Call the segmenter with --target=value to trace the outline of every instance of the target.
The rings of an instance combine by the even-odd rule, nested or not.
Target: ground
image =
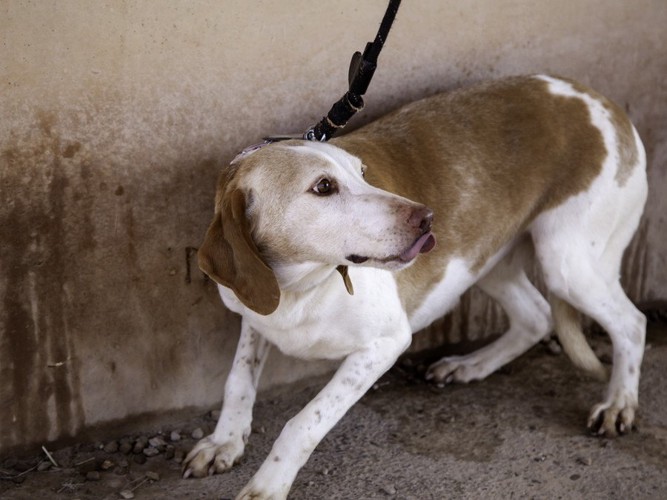
[[[663,379],[667,362],[667,326],[653,321],[650,325],[641,386],[641,413],[636,432],[617,439],[595,438],[586,433],[584,425],[589,407],[600,398],[604,386],[575,371],[564,355],[554,355],[542,344],[483,382],[439,388],[422,381],[424,354],[404,359],[375,385],[322,442],[297,477],[289,497],[296,499],[441,499],[445,498],[652,499],[667,498],[667,380]],[[211,430],[215,414],[111,442],[83,444],[50,453],[58,466],[49,468],[47,455],[18,460],[12,457],[0,464],[0,497],[4,499],[104,499],[233,498],[262,462],[284,422],[310,399],[327,379],[318,379],[314,384],[261,393],[256,409],[253,432],[244,459],[231,472],[202,479],[181,479],[180,462],[184,452],[196,442],[190,435]],[[603,336],[594,335],[593,344],[604,351]],[[136,446],[138,453],[126,449]]]

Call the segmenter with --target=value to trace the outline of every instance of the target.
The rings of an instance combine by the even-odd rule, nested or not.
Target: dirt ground
[[[443,499],[447,498],[650,499],[667,498],[667,382],[664,377],[667,360],[667,327],[658,321],[650,324],[641,388],[641,411],[637,432],[617,439],[598,438],[587,435],[584,425],[589,407],[600,398],[603,386],[575,372],[564,355],[555,356],[542,344],[484,382],[441,388],[422,382],[424,355],[404,359],[365,396],[325,438],[295,480],[290,499]],[[285,421],[311,398],[327,379],[319,379],[312,384],[262,393],[256,408],[253,433],[242,462],[230,472],[204,479],[180,479],[180,465],[184,452],[194,444],[193,434],[210,432],[214,424],[215,414],[103,443],[89,443],[50,452],[58,467],[52,466],[46,454],[22,459],[10,458],[0,463],[0,498],[9,499],[108,499],[233,498],[261,463]],[[592,341],[603,352],[606,340],[598,334]]]

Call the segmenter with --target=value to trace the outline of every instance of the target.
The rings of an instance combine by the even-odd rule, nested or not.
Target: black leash
[[[364,102],[362,97],[366,92],[377,66],[377,60],[386,40],[397,13],[401,0],[390,0],[379,29],[374,41],[367,43],[363,54],[357,51],[353,54],[348,75],[349,89],[341,99],[334,104],[326,116],[317,124],[306,131],[303,138],[307,140],[314,140],[324,142],[330,139],[336,132],[347,124],[351,117],[364,107]]]
[[[346,125],[350,118],[364,107],[363,95],[367,90],[377,66],[377,60],[386,40],[402,0],[390,0],[379,29],[374,41],[367,43],[363,54],[357,51],[353,54],[348,74],[349,88],[343,97],[333,105],[327,115],[318,123],[306,131],[303,136],[279,135],[264,137],[264,143],[251,146],[245,149],[241,154],[254,151],[258,148],[271,143],[285,140],[301,138],[306,140],[326,142],[340,129]]]

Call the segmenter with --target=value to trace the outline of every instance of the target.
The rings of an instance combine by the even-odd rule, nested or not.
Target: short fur
[[[510,328],[499,340],[467,356],[444,358],[431,366],[426,377],[443,382],[464,382],[484,378],[540,341],[555,327],[567,354],[581,367],[602,378],[607,374],[582,336],[578,312],[591,316],[608,331],[613,343],[614,362],[606,395],[592,410],[587,424],[594,432],[611,436],[631,430],[638,401],[638,384],[645,337],[645,319],[625,295],[618,281],[622,255],[639,223],[647,195],[644,148],[626,114],[607,99],[575,82],[544,76],[511,78],[433,97],[408,105],[357,131],[324,144],[300,141],[277,143],[240,156],[220,178],[215,215],[199,253],[201,268],[216,282],[225,305],[243,316],[240,344],[225,389],[224,404],[215,432],[198,443],[185,460],[185,476],[200,476],[229,469],[242,454],[250,431],[255,390],[270,344],[287,354],[309,359],[343,359],[340,368],[316,398],[288,422],[265,462],[237,498],[285,498],[297,473],[324,435],[409,346],[411,335],[452,309],[464,291],[475,284],[500,303],[510,318]],[[525,269],[536,258],[550,294],[550,304],[526,277]],[[337,270],[348,269],[355,295],[348,294]],[[415,258],[433,247],[433,231],[439,242],[429,255]]]

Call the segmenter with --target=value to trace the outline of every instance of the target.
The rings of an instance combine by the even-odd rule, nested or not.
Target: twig
[[[41,447],[43,451],[46,455],[49,460],[53,465],[55,467],[59,467],[57,463],[47,449],[42,444],[42,447]]]
[[[74,464],[74,467],[77,467],[84,464],[89,462],[95,460],[95,457],[91,457],[87,459],[80,462]]]

